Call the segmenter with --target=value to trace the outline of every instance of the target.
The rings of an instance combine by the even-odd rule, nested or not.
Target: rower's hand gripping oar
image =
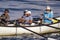
[[[51,18],[45,17],[50,20],[54,23],[57,23],[58,21],[58,20]]]

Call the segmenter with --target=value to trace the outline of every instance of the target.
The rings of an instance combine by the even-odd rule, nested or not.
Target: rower
[[[4,14],[1,15],[0,20],[1,18],[1,23],[5,25],[6,27],[8,24],[8,22],[10,18],[8,14],[9,12],[9,10],[7,9],[5,9]]]
[[[31,15],[31,11],[26,10],[25,9],[24,14],[20,19],[19,22],[25,24],[32,24],[33,19]]]
[[[18,19],[17,24],[17,25],[21,23],[24,23],[24,19],[25,13],[29,10],[25,10],[23,16],[22,17]]]
[[[44,23],[51,24],[52,22],[53,15],[53,11],[51,10],[50,6],[47,6],[47,7],[43,15],[44,19],[43,17]]]

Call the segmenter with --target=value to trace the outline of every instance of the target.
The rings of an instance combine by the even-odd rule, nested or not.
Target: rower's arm
[[[51,20],[53,19],[53,11],[52,10],[49,16],[51,17],[47,19]]]
[[[50,18],[53,18],[53,11],[51,11]]]
[[[33,18],[31,16],[29,19],[29,20],[30,25],[33,21]]]
[[[10,19],[10,16],[7,16],[7,21],[11,20]]]
[[[30,25],[33,21],[31,20],[29,20]]]
[[[24,22],[25,21],[24,18],[20,18],[19,20],[18,18],[18,22]]]

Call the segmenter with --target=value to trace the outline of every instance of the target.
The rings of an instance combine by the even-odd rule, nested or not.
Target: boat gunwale
[[[60,20],[56,19],[56,18],[60,17],[60,16],[55,17],[53,19],[58,20],[58,22],[49,24],[45,24],[35,25],[30,26],[32,25],[26,26],[22,26],[18,25],[14,26],[0,26],[1,27],[34,27],[38,26],[36,27],[43,26],[49,26],[55,24],[60,23]],[[15,20],[11,20],[9,21],[13,21]]]
[[[18,26],[20,25],[12,26],[0,26],[1,27],[36,27],[45,26],[49,26],[55,24],[60,23],[60,20],[59,22],[50,24],[46,25],[48,24],[43,24],[31,26]]]

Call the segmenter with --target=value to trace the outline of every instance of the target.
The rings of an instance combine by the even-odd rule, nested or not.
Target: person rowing
[[[32,24],[33,19],[31,15],[31,11],[26,10],[25,9],[24,14],[19,20],[19,23],[28,24]]]
[[[0,18],[2,20],[0,22],[6,26],[7,26],[8,22],[10,19],[10,17],[8,13],[9,13],[9,10],[7,9],[6,8],[3,14],[2,14]]]
[[[53,16],[53,12],[50,7],[51,6],[47,6],[45,11],[44,12],[43,17],[44,23],[51,24],[52,22]]]

